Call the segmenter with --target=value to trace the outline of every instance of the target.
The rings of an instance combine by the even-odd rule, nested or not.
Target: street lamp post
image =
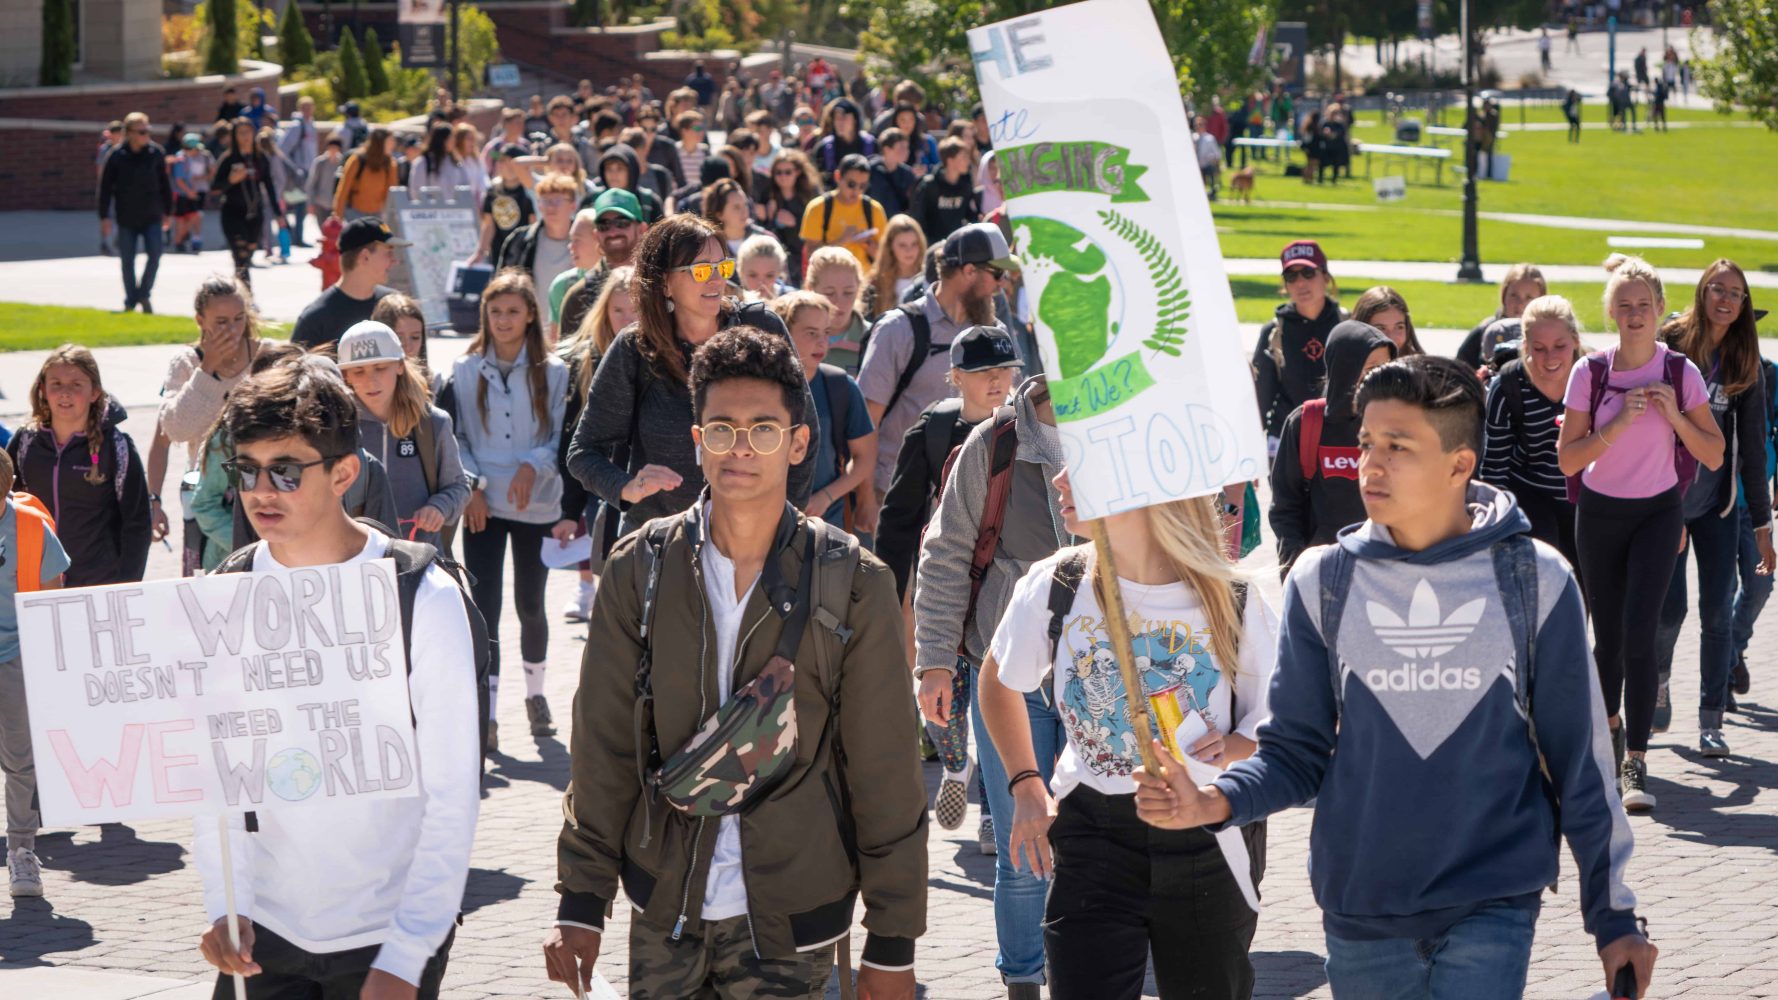
[[[1477,222],[1477,193],[1476,184],[1477,150],[1475,140],[1475,117],[1473,83],[1473,51],[1469,28],[1469,0],[1462,0],[1460,7],[1460,30],[1463,59],[1465,115],[1465,176],[1463,202],[1463,237],[1462,256],[1457,276],[1459,282],[1481,282],[1483,278],[1479,257]]]

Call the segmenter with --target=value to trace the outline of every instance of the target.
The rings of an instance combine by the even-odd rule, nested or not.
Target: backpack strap
[[[830,420],[832,424],[832,442],[836,457],[836,473],[842,473],[851,457],[850,445],[845,435],[845,428],[848,422],[851,397],[848,384],[850,380],[846,372],[839,367],[823,363],[818,366],[818,372],[828,399]]]
[[[924,313],[923,300],[898,307],[896,311],[908,319],[913,335],[913,341],[907,364],[898,376],[895,387],[884,408],[884,415],[888,415],[907,390],[925,362],[935,351],[933,350],[931,325]],[[948,344],[939,349],[948,350]]]
[[[951,443],[951,437],[962,413],[962,400],[958,396],[935,403],[930,409],[924,427],[924,445],[929,475],[933,475],[938,484],[938,490],[942,493],[945,476],[954,449]]]
[[[1582,363],[1588,366],[1590,393],[1588,409],[1590,432],[1597,432],[1597,414],[1609,382],[1611,362],[1605,351],[1587,355]],[[1582,471],[1567,477],[1567,497],[1570,503],[1579,503],[1582,491]]]
[[[1017,450],[1016,412],[1011,405],[1001,405],[993,415],[990,436],[990,457],[988,485],[970,568],[970,594],[963,624],[963,635],[959,644],[959,654],[963,652],[968,632],[974,621],[979,595],[998,546],[1012,485],[1014,460]]]
[[[1300,420],[1298,449],[1299,465],[1305,484],[1312,480],[1318,471],[1320,442],[1325,421],[1326,398],[1317,398],[1305,402],[1302,406],[1302,415]]]
[[[822,225],[818,242],[826,242],[828,231],[834,211],[834,207],[837,195],[833,192],[827,192],[820,196],[823,207]],[[832,172],[830,167],[828,172]]]
[[[1678,490],[1683,495],[1697,479],[1698,462],[1676,433],[1674,439],[1674,463]],[[1674,389],[1676,404],[1683,410],[1684,376],[1688,360],[1684,355],[1669,349],[1663,367],[1663,381]]]
[[[1504,394],[1504,400],[1513,421],[1513,438],[1521,456],[1530,455],[1531,449],[1527,442],[1527,422],[1523,396],[1523,391],[1527,381],[1523,360],[1515,360],[1502,368],[1498,375],[1499,383],[1498,391]]]
[[[1526,722],[1528,736],[1542,776],[1545,792],[1556,812],[1559,827],[1559,793],[1537,735],[1533,708],[1539,603],[1536,546],[1530,535],[1519,534],[1493,544],[1491,551],[1497,586],[1511,631],[1514,647],[1514,691],[1517,707]]]
[[[1047,604],[1049,613],[1048,632],[1051,665],[1059,651],[1059,644],[1065,628],[1065,617],[1071,611],[1086,569],[1086,551],[1084,547],[1077,547],[1069,550],[1057,563],[1052,571]]]
[[[438,461],[435,432],[429,410],[415,427],[416,446],[429,498],[438,492]]]
[[[1323,642],[1328,654],[1330,677],[1336,708],[1336,718],[1343,713],[1344,666],[1338,653],[1337,640],[1341,620],[1355,566],[1355,559],[1337,542],[1327,546],[1319,567],[1320,601],[1320,626]]]

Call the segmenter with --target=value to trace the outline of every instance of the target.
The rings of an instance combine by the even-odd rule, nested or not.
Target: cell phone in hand
[[[1632,964],[1627,963],[1614,974],[1611,995],[1613,1000],[1638,1000],[1638,994],[1635,970]]]

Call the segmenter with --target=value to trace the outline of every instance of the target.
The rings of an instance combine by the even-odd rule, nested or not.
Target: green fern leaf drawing
[[[1098,214],[1107,227],[1120,238],[1132,244],[1142,259],[1156,293],[1156,311],[1153,334],[1143,341],[1144,346],[1155,352],[1177,357],[1182,356],[1180,347],[1185,341],[1190,310],[1190,296],[1188,287],[1159,239],[1133,221],[1113,210],[1101,210]]]

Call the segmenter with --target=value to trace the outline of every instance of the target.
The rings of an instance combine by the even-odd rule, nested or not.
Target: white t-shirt
[[[746,606],[758,582],[758,575],[739,596],[734,591],[735,566],[706,534],[701,550],[705,588],[715,625],[716,641],[715,667],[719,683],[719,706],[731,698],[735,656]],[[743,873],[738,814],[729,814],[722,817],[704,893],[702,915],[705,920],[722,920],[746,914],[748,907]],[[704,516],[708,525],[709,506],[706,502]]]
[[[1210,650],[1210,629],[1194,592],[1187,584],[1146,585],[1120,580],[1126,610],[1132,620],[1133,647],[1149,694],[1177,688],[1182,707],[1188,711],[1192,699],[1205,708],[1218,731],[1254,738],[1259,725],[1268,717],[1267,690],[1275,660],[1276,616],[1250,585],[1233,691],[1240,715],[1231,719],[1231,686]],[[1059,800],[1081,784],[1107,795],[1133,794],[1136,788],[1130,774],[1140,762],[1140,745],[1126,715],[1125,690],[1092,586],[1090,563],[1065,622],[1055,657],[1052,697],[1067,736],[1050,788]],[[990,646],[1003,684],[1022,693],[1036,690],[1051,667],[1049,637],[1049,593],[1055,567],[1071,548],[1033,564],[1016,586]]]
[[[546,292],[559,274],[571,268],[573,264],[566,239],[556,240],[548,236],[546,232],[540,230],[537,238],[536,253],[533,264],[533,275],[535,287]]]

